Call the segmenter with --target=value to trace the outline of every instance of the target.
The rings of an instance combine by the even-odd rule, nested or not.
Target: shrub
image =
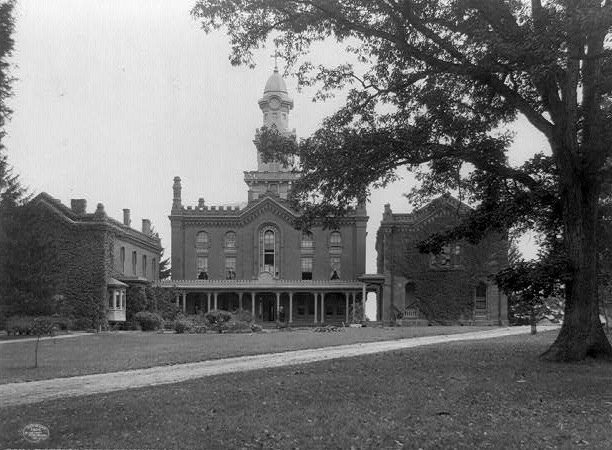
[[[210,326],[218,325],[229,321],[232,319],[232,315],[230,312],[222,310],[213,310],[206,313],[205,318]]]
[[[241,310],[236,311],[233,316],[233,320],[237,322],[243,322],[250,323],[254,320],[253,319],[251,312],[243,309],[239,309]]]
[[[34,318],[30,316],[11,316],[6,321],[6,328],[8,335],[30,335],[32,330],[32,323]]]
[[[252,332],[259,332],[263,331],[263,328],[259,325],[254,323],[250,325],[250,327]]]
[[[70,330],[74,328],[74,325],[73,320],[67,317],[57,316],[53,316],[51,319],[52,323],[53,323],[55,328],[62,331]]]
[[[79,318],[75,318],[72,322],[73,329],[78,330],[84,330],[93,329],[94,327],[94,323],[92,319],[85,317],[77,317]]]
[[[183,316],[178,316],[174,322],[174,329],[177,334],[183,334],[183,333],[192,331],[194,325],[192,321],[188,319]]]
[[[138,323],[142,331],[155,331],[162,328],[164,323],[163,318],[158,314],[145,311],[140,311],[134,315],[134,321]]]

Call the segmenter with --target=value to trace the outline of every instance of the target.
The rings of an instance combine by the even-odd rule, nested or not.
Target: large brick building
[[[150,221],[143,218],[141,231],[131,228],[130,211],[125,209],[122,223],[106,215],[103,204],[99,203],[94,213],[87,213],[85,199],[72,199],[70,208],[46,193],[40,193],[27,206],[36,217],[38,238],[47,243],[45,247],[54,263],[48,269],[58,282],[57,295],[64,299],[74,316],[90,319],[92,325],[101,326],[107,321],[125,321],[126,307],[126,288],[131,285],[143,286],[158,279],[160,255],[162,250],[159,237],[152,234]]]
[[[434,200],[422,208],[408,214],[397,214],[392,212],[390,205],[386,204],[376,241],[378,273],[384,276],[383,294],[378,301],[378,319],[388,322],[402,316],[404,323],[413,324],[423,323],[507,325],[507,298],[493,281],[492,276],[508,264],[508,245],[506,237],[493,233],[475,245],[461,241],[445,246],[439,255],[421,254],[415,244],[434,233],[446,230],[457,224],[461,217],[469,212],[470,208],[448,194]]]
[[[201,198],[196,206],[183,206],[181,194],[182,186],[180,177],[174,178],[171,216],[172,280],[159,282],[161,286],[178,288],[177,303],[189,314],[216,309],[234,310],[240,308],[250,311],[257,321],[276,321],[282,306],[289,323],[315,323],[348,321],[353,319],[354,304],[363,298],[365,284],[357,280],[365,271],[365,247],[367,216],[364,205],[356,208],[352,215],[341,219],[338,228],[333,230],[316,225],[306,232],[295,227],[300,213],[290,208],[287,197],[297,175],[278,163],[264,163],[258,152],[257,170],[244,171],[244,180],[248,188],[246,205],[241,207],[207,205]],[[288,127],[288,120],[293,104],[283,80],[276,68],[266,84],[262,98],[258,102],[263,115],[263,126],[276,128],[285,135],[296,136]]]

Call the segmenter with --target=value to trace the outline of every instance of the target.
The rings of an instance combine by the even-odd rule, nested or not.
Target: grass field
[[[536,357],[554,340],[555,332],[464,343],[443,344],[369,356],[207,378],[177,384],[0,409],[0,448],[33,448],[20,435],[21,428],[30,423],[44,424],[50,431],[50,438],[37,446],[48,448],[315,449],[612,449],[612,366],[591,361],[580,364],[556,364],[539,361]]]
[[[39,367],[33,370],[35,341],[0,343],[0,383],[24,381],[98,373],[200,361],[236,356],[366,342],[434,335],[453,334],[491,328],[461,327],[416,327],[392,328],[361,328],[348,328],[338,333],[316,333],[309,329],[290,331],[278,331],[250,334],[162,334],[137,332],[96,334],[53,340],[42,340],[39,345]]]

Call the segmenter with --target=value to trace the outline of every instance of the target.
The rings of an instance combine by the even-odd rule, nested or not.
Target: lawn
[[[492,328],[460,327],[415,327],[393,328],[367,327],[363,328],[346,328],[344,332],[334,333],[316,333],[309,329],[290,331],[275,331],[251,334],[164,334],[135,332],[94,334],[54,340],[44,340],[39,343],[38,368],[33,370],[35,341],[0,343],[0,383],[35,380],[116,371],[229,357],[338,345],[396,339],[411,337],[462,333]]]
[[[49,428],[50,438],[37,446],[47,448],[312,449],[612,449],[612,390],[610,386],[612,365],[590,361],[580,364],[558,364],[539,361],[536,357],[554,340],[555,332],[479,341],[436,345],[362,357],[207,378],[177,384],[0,409],[0,442],[3,448],[32,448],[19,434],[26,424],[39,423]]]

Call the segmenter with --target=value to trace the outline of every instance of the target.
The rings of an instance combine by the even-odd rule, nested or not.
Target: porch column
[[[292,302],[293,293],[291,292],[289,292],[289,323],[292,323],[293,321],[293,300]]]
[[[182,294],[182,305],[183,313],[187,312],[186,311],[186,298],[187,294],[188,293],[184,292]]]
[[[280,294],[278,291],[276,294],[276,320],[279,321],[280,319],[279,315],[280,307]]]
[[[317,323],[318,313],[318,293],[315,292],[314,295],[314,321],[315,325]]]
[[[251,293],[252,305],[252,319],[255,320],[255,292],[253,292]]]
[[[352,296],[352,321],[355,322],[356,316],[355,310],[356,302],[356,293],[353,293]]]
[[[239,295],[239,309],[242,310],[243,308],[243,292],[240,292]]]
[[[207,312],[210,312],[211,308],[211,300],[210,293],[206,293],[207,297]]]
[[[176,293],[175,299],[176,303],[176,306],[178,309],[179,305],[179,293]]]
[[[361,320],[365,322],[366,318],[366,307],[367,293],[365,293],[365,284],[364,286],[364,290],[363,290],[365,294],[362,300],[362,307],[363,305],[362,312],[362,316]]]
[[[214,310],[217,310],[218,302],[217,304],[217,299],[218,293],[216,292],[214,292]]]
[[[347,292],[345,292],[345,314],[346,318],[345,321],[348,325],[349,319],[349,293]]]
[[[321,323],[323,324],[325,321],[325,293],[324,291],[321,295]]]

